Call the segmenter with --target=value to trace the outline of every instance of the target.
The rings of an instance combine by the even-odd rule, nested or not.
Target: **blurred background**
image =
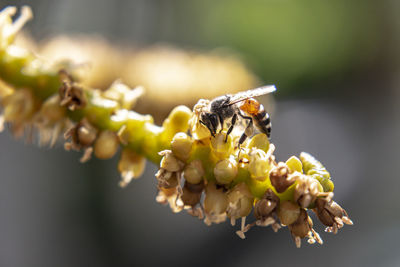
[[[294,266],[400,266],[397,240],[400,236],[399,180],[400,93],[399,86],[400,2],[393,0],[336,1],[260,0],[183,1],[150,0],[122,1],[100,0],[60,0],[10,1],[0,0],[0,9],[10,4],[19,6],[26,4],[32,6],[35,18],[26,28],[33,39],[25,35],[24,44],[46,57],[55,58],[59,55],[76,56],[77,62],[92,62],[90,76],[85,83],[105,89],[118,77],[132,86],[143,84],[150,92],[139,107],[144,112],[150,110],[159,121],[176,102],[192,105],[199,97],[210,98],[223,93],[246,89],[262,84],[274,84],[278,87],[274,103],[272,139],[277,148],[277,158],[283,160],[304,150],[314,155],[330,170],[335,185],[335,199],[347,210],[356,226],[343,228],[336,236],[323,232],[323,227],[316,222],[316,228],[325,242],[324,246],[304,244],[297,250],[286,228],[275,233],[269,228],[252,228],[245,241],[237,237],[228,222],[210,227],[184,213],[176,214],[155,202],[156,184],[154,177],[157,167],[149,164],[145,175],[124,189],[118,187],[117,159],[105,161],[95,159],[80,165],[78,153],[65,153],[60,142],[56,149],[44,149],[15,140],[7,130],[0,137],[0,266]],[[160,105],[159,110],[149,105],[151,99]],[[267,110],[273,107],[265,98]],[[65,33],[74,38],[58,37]]]

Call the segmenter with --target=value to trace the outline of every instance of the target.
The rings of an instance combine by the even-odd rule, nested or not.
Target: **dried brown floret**
[[[299,204],[300,207],[305,208],[309,207],[316,199],[317,197],[322,196],[330,196],[333,194],[331,193],[324,193],[321,186],[317,180],[305,175],[295,172],[293,175],[296,177],[297,183],[295,187],[294,196],[294,201]]]
[[[174,193],[175,201],[174,199],[173,203],[169,200],[171,208],[174,212],[178,212],[182,209],[184,205],[181,199],[182,194],[182,190],[180,182],[181,180],[183,170],[185,163],[178,159],[171,150],[165,150],[158,153],[162,158],[160,164],[160,170],[156,173],[156,177],[158,181],[158,185],[159,189],[163,189],[170,188],[174,188],[177,190]]]
[[[70,110],[75,110],[84,108],[86,106],[87,100],[82,87],[73,81],[72,77],[64,70],[61,70],[59,73],[62,84],[60,88],[59,89],[59,93],[61,100],[60,105],[65,106]]]
[[[175,174],[172,172],[170,172],[162,168],[160,168],[155,175],[156,178],[158,182],[158,188],[163,187],[165,187],[169,185],[170,183],[167,181]]]
[[[174,172],[181,171],[184,166],[184,163],[175,157],[171,150],[166,150],[159,152],[159,155],[163,156],[162,161],[161,159],[160,167],[170,172]]]
[[[279,197],[275,195],[275,193],[270,189],[269,188],[261,199],[257,201],[254,207],[254,214],[257,220],[255,225],[262,226],[267,226],[271,225],[273,229],[275,232],[280,228],[280,224],[277,221],[277,213],[276,215],[277,208],[279,204]]]
[[[158,185],[159,190],[156,199],[157,202],[161,204],[168,204],[173,212],[177,213],[183,210],[184,204],[181,198],[182,194],[182,189],[180,183],[180,173],[170,173],[164,169],[160,169],[156,175],[157,180],[164,174],[168,174],[168,179],[164,176],[162,179],[164,183]]]
[[[301,245],[301,239],[307,237],[308,237],[308,242],[311,244],[317,242],[320,244],[324,243],[323,242],[318,233],[312,228],[313,224],[311,219],[308,215],[305,209],[301,209],[297,220],[293,223],[289,225],[289,229],[295,242],[298,249]]]
[[[175,175],[170,175],[172,176],[168,179],[164,181],[166,182],[160,187],[167,189],[172,188],[176,188],[180,183],[180,178],[178,174],[176,173],[172,173]]]
[[[70,122],[65,115],[65,108],[60,106],[60,99],[59,95],[53,95],[46,100],[42,105],[38,113],[36,113],[33,119],[33,123],[38,131],[39,135],[39,144],[42,146],[47,144],[51,147],[54,146],[58,138]]]
[[[278,211],[278,216],[280,220],[280,222],[284,225],[289,225],[293,223],[298,219],[300,212],[300,207],[290,201],[284,201],[280,203]]]
[[[11,130],[14,136],[18,138],[24,136],[25,133],[28,139],[32,139],[33,132],[32,125],[32,119],[39,104],[35,100],[34,96],[30,90],[26,89],[19,89],[3,97],[2,98],[0,104],[3,105],[3,113],[0,119],[0,128],[3,128],[3,123],[8,122]]]
[[[195,207],[190,207],[187,211],[187,213],[194,217],[196,217],[201,220],[204,219],[204,212],[202,207],[200,206],[193,206]]]
[[[201,198],[202,193],[204,188],[204,184],[205,183],[201,182],[197,184],[192,184],[186,181],[185,182],[183,189],[182,200],[185,205],[193,207],[199,203]]]
[[[295,182],[295,176],[291,175],[289,175],[289,169],[284,162],[279,162],[277,166],[273,169],[271,170],[269,175],[271,183],[277,191],[278,193],[282,193],[290,186]]]
[[[316,201],[316,207],[314,210],[318,218],[324,225],[328,226],[326,229],[327,232],[331,232],[335,234],[337,233],[338,229],[343,228],[344,224],[353,225],[353,223],[348,216],[346,211],[339,205],[335,201],[324,198],[318,198]]]
[[[256,219],[261,220],[262,220],[268,217],[272,216],[273,210],[274,212],[276,208],[279,204],[279,198],[275,195],[271,189],[268,189],[262,198],[256,202],[254,212]]]
[[[84,150],[84,154],[79,161],[84,162],[90,159],[93,149],[92,145],[96,139],[98,130],[93,126],[85,119],[83,119],[76,125],[65,132],[64,136],[65,140],[70,139],[70,142],[65,142],[64,147],[67,151],[72,149],[77,151]]]
[[[34,115],[35,107],[36,106],[34,97],[31,91],[27,89],[21,89],[17,90],[11,94],[6,96],[1,99],[1,103],[3,106],[3,115],[6,122],[21,124],[27,121]]]
[[[51,126],[43,126],[35,125],[38,132],[39,141],[39,145],[42,146],[49,145],[47,146],[53,147],[56,143],[58,139],[67,126],[68,122],[63,120]]]

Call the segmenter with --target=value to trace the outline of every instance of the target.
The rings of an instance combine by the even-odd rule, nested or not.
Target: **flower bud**
[[[252,137],[250,141],[247,146],[247,147],[251,149],[252,147],[263,150],[265,152],[267,152],[269,148],[269,142],[268,138],[265,134],[259,133]]]
[[[117,151],[119,147],[119,141],[118,137],[114,132],[107,130],[101,132],[95,142],[94,147],[94,155],[100,159],[108,159],[114,156]]]
[[[324,178],[320,178],[322,177],[320,176],[313,175],[311,176],[318,180],[323,189],[324,192],[333,192],[334,188],[334,184],[331,179]]]
[[[95,128],[85,120],[82,123],[78,124],[78,126],[76,130],[76,139],[77,143],[83,147],[91,146],[96,139],[97,133],[97,129]]]
[[[319,181],[319,182],[322,186],[324,192],[333,192],[334,188],[334,184],[333,183],[330,179],[330,175],[328,171],[326,169],[318,160],[308,153],[302,152],[300,155],[300,159],[303,165],[304,173],[311,176],[315,179]]]
[[[268,177],[269,167],[270,169],[269,161],[265,152],[260,149],[255,149],[253,148],[250,153],[250,157],[249,162],[248,169],[250,173],[252,178],[260,181],[264,181]]]
[[[179,159],[183,161],[186,161],[190,156],[190,154],[193,143],[192,139],[185,133],[181,132],[178,132],[173,138],[171,144],[171,149],[175,156]]]
[[[200,183],[203,179],[203,177],[205,173],[202,162],[198,159],[191,162],[185,166],[183,173],[185,180],[189,182],[189,183],[196,184]]]
[[[216,134],[215,138],[211,138],[211,145],[213,153],[220,159],[223,159],[228,157],[231,153],[233,148],[232,144],[232,140],[231,136],[228,136],[228,138],[226,142],[225,141],[226,137],[226,133],[224,132],[219,132],[221,133]]]
[[[295,156],[291,156],[286,162],[286,164],[289,168],[291,172],[297,171],[298,172],[302,173],[302,164],[300,160]]]
[[[231,158],[227,159],[224,159],[218,162],[215,167],[214,170],[214,174],[218,184],[227,184],[231,183],[236,176],[238,172],[237,163],[235,159]]]
[[[210,131],[203,125],[199,122],[198,122],[192,127],[191,132],[192,134],[194,139],[197,140],[206,139],[204,138],[209,138],[211,135]]]
[[[175,107],[171,112],[168,117],[163,123],[163,127],[174,133],[179,132],[185,132],[188,130],[189,126],[189,119],[191,118],[192,114],[191,110],[187,107],[182,105]]]

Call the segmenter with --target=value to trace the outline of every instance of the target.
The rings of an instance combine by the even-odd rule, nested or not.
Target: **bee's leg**
[[[253,119],[251,118],[253,117],[243,115],[242,112],[240,112],[236,113],[244,119],[248,120],[250,125],[251,124],[252,124]]]
[[[244,142],[250,134],[249,134],[253,128],[253,120],[252,118],[248,116],[244,116],[243,114],[239,113],[238,113],[242,118],[248,120],[248,123],[246,127],[245,131],[240,138],[238,144],[238,148],[240,149],[241,144],[245,143]]]
[[[231,123],[231,125],[228,130],[226,135],[225,142],[226,144],[229,135],[232,131],[235,125],[237,118],[237,114],[235,113],[232,118]]]
[[[220,115],[218,115],[219,120],[221,128],[219,132],[219,133],[222,132],[224,124],[224,120],[222,116]]]
[[[247,139],[248,135],[247,137],[246,133],[243,133],[240,138],[238,144],[237,148],[238,146],[239,150],[242,143],[243,145],[243,142]]]
[[[208,125],[201,120],[199,120],[200,123],[207,127],[213,137],[215,137],[214,133],[213,132]]]

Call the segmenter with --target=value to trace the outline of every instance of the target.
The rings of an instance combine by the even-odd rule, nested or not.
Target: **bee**
[[[204,108],[200,115],[200,122],[207,127],[213,137],[214,137],[219,127],[221,132],[223,130],[225,121],[230,119],[231,123],[226,135],[225,142],[232,131],[237,121],[238,116],[247,121],[247,126],[239,141],[238,147],[245,141],[248,136],[252,135],[253,127],[253,120],[255,125],[259,131],[265,134],[270,138],[271,130],[271,123],[269,115],[265,110],[262,104],[259,103],[254,97],[265,95],[276,91],[276,87],[272,85],[270,86],[265,86],[245,91],[232,95],[226,95],[220,96],[211,100],[207,107]]]

